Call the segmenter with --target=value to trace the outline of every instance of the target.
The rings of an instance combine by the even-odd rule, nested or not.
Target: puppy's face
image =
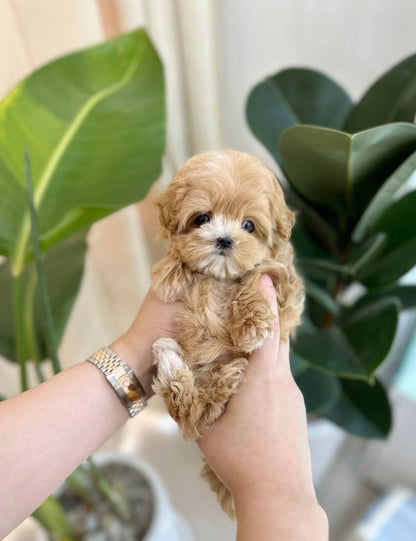
[[[293,222],[293,214],[285,205],[282,192],[273,174],[254,157],[244,153],[229,150],[218,152],[208,152],[194,156],[183,165],[167,189],[159,198],[160,220],[165,233],[185,264],[192,270],[219,279],[239,279],[267,258],[273,257],[280,243],[288,240]]]

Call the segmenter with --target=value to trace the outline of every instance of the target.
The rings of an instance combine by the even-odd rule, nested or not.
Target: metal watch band
[[[93,354],[86,360],[92,363],[101,370],[121,401],[128,411],[131,418],[138,414],[147,404],[146,396],[144,389],[128,364],[117,356],[110,348],[104,347]]]

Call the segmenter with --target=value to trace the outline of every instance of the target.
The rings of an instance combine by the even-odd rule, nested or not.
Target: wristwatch
[[[104,347],[93,354],[87,360],[100,369],[124,406],[125,406],[131,418],[138,414],[147,404],[146,394],[142,386],[130,366],[108,347]]]

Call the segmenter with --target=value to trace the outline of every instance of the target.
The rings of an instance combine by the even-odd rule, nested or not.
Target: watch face
[[[134,384],[128,375],[123,375],[122,377],[118,379],[118,382],[129,399],[132,403],[141,398],[141,396],[139,392]]]

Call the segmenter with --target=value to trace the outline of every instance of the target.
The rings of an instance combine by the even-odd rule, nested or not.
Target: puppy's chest
[[[187,304],[187,307],[197,321],[204,321],[206,327],[210,327],[215,326],[221,322],[221,326],[227,326],[230,316],[230,301],[234,287],[216,280],[206,280],[196,284],[190,293]]]
[[[185,308],[180,317],[178,328],[178,341],[184,350],[189,362],[193,365],[193,361],[209,363],[224,355],[232,345],[230,337],[231,300],[234,286],[214,280],[208,279],[194,285],[188,292],[184,300]]]

